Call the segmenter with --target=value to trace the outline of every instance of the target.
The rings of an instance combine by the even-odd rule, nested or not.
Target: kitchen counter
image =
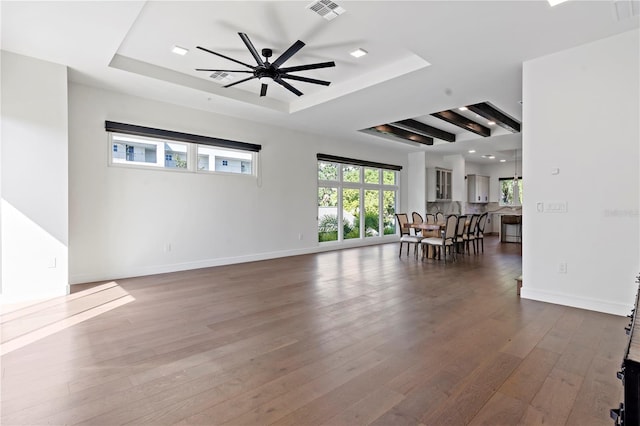
[[[522,214],[500,214],[500,242],[509,242],[522,243]]]

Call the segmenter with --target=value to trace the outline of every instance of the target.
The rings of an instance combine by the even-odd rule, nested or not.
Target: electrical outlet
[[[49,259],[48,268],[52,269],[57,267],[57,258],[55,257],[53,257]]]
[[[170,251],[172,250],[171,243],[166,243],[164,247],[164,251],[167,252],[172,252]]]
[[[558,273],[562,274],[566,274],[567,272],[567,262],[560,262],[558,268]]]

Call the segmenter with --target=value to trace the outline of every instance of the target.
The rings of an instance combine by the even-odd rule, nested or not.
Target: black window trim
[[[382,163],[375,162],[364,160],[354,159],[343,157],[326,154],[317,153],[317,161],[325,161],[346,164],[377,168],[396,171],[402,171],[402,166],[393,165]]]
[[[154,128],[116,122],[106,120],[105,123],[105,131],[112,132],[168,140],[198,144],[245,151],[258,152],[261,150],[262,146],[258,144],[254,144],[212,137]]]

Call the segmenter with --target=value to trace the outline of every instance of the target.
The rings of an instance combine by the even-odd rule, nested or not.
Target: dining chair
[[[457,215],[449,215],[445,222],[445,228],[442,234],[442,237],[432,237],[424,238],[420,243],[422,247],[422,258],[424,259],[426,251],[425,245],[433,246],[434,250],[437,248],[442,255],[446,264],[446,252],[448,247],[450,256],[453,257],[454,255],[453,251],[454,241],[456,235]]]
[[[456,248],[456,252],[462,249],[462,254],[464,254],[464,235],[466,226],[467,216],[465,215],[457,215],[457,221],[454,241]]]
[[[399,257],[401,257],[402,251],[402,247],[403,243],[407,243],[407,257],[409,253],[410,244],[414,244],[414,255],[417,259],[418,245],[424,237],[410,234],[410,228],[404,226],[409,223],[408,216],[406,213],[396,213],[396,216],[398,223],[400,231],[400,244]]]
[[[423,219],[421,215],[417,212],[413,211],[415,212],[412,212],[412,219],[413,223],[419,224],[423,223]],[[423,231],[415,228],[412,228],[416,234],[414,235],[423,236]]]
[[[445,217],[443,213],[441,212],[437,212],[435,216],[436,220],[437,223],[441,223],[445,222]]]
[[[465,249],[468,255],[470,255],[470,249],[469,244],[472,243],[473,247],[474,254],[477,254],[476,241],[477,226],[478,222],[479,215],[473,213],[469,221],[469,226],[465,227],[465,231],[463,237],[465,244]]]
[[[426,214],[425,219],[426,223],[431,224],[435,224],[436,222],[436,220],[435,215],[431,214]]]
[[[482,253],[484,253],[484,229],[487,221],[488,215],[488,213],[484,212],[486,213],[481,214],[478,220],[478,224],[477,225],[475,238],[476,242],[477,245],[478,243],[478,249],[480,249],[480,243],[482,248]]]

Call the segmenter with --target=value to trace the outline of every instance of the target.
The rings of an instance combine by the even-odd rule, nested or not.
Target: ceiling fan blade
[[[199,49],[207,52],[212,54],[226,59],[245,66],[252,69],[254,69],[257,67],[249,65],[245,63],[229,57],[224,55],[207,49],[200,46],[195,46]]]
[[[328,86],[332,83],[331,82],[322,80],[314,79],[311,78],[294,75],[284,74],[280,74],[280,78],[290,79],[304,82]]]
[[[256,78],[255,76],[252,76],[229,84],[222,87],[227,88],[243,82]]]
[[[200,71],[217,72],[227,72],[246,73],[253,73],[253,71],[243,70],[230,70],[212,69],[196,69],[196,71]]]
[[[242,40],[243,41],[253,57],[260,66],[264,66],[264,63],[254,46],[247,35],[244,33],[240,32],[238,33]]]
[[[275,82],[281,85],[290,91],[298,96],[304,95],[303,94],[303,93],[285,81],[284,81],[279,77],[273,80],[275,81]]]
[[[260,97],[266,96],[267,91],[268,87],[268,84],[264,84],[264,82],[261,86]]]
[[[272,63],[275,68],[277,68],[290,58],[296,53],[303,47],[305,46],[305,43],[299,40],[293,44],[284,52]]]
[[[287,73],[297,71],[316,69],[323,68],[332,67],[336,66],[334,60],[329,62],[317,63],[305,65],[296,66],[278,69],[283,73]]]

